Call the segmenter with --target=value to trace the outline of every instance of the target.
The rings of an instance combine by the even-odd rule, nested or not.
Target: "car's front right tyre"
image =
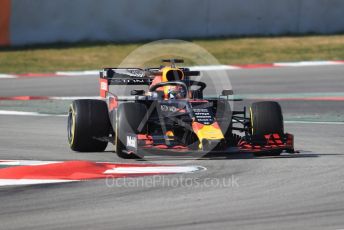
[[[281,107],[278,102],[270,101],[264,101],[260,102],[254,102],[250,108],[250,132],[254,141],[254,139],[260,140],[260,139],[264,140],[264,135],[271,134],[278,134],[282,136],[284,132],[284,128],[283,117]],[[277,156],[281,154],[283,150],[271,150],[273,151],[258,152],[253,155],[260,156]]]

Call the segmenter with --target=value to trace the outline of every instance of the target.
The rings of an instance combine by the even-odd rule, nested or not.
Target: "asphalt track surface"
[[[61,184],[40,185],[0,188],[0,229],[191,229],[344,229],[344,124],[337,121],[344,121],[344,101],[300,101],[281,101],[282,107],[288,121],[285,125],[286,132],[295,133],[297,154],[278,157],[255,158],[250,154],[234,154],[226,156],[216,156],[188,162],[188,164],[205,166],[208,170],[191,174],[165,176],[152,184],[151,177],[135,179],[147,182],[136,186],[130,186],[124,181],[115,185],[102,180]],[[76,153],[69,150],[66,140],[66,117],[2,116],[0,118],[0,159],[67,160],[84,159],[82,160],[124,162],[111,151],[111,146],[103,153]],[[344,92],[344,66],[320,66],[270,69],[238,70],[229,71],[235,92],[240,94],[279,93],[313,93]],[[96,76],[43,78],[27,79],[2,79],[0,83],[0,96],[34,95],[41,96],[98,96],[98,80]],[[296,123],[295,118],[308,118],[301,123]],[[311,123],[311,119],[322,123]],[[210,184],[209,180],[216,181]]]

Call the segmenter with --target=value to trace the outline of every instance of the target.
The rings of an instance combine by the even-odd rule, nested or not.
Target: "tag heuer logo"
[[[127,146],[130,147],[136,148],[137,146],[137,141],[136,137],[131,136],[127,136]]]

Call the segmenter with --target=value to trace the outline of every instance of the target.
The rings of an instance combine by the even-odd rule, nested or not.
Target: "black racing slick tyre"
[[[278,102],[268,101],[259,102],[253,103],[250,109],[250,121],[251,125],[250,126],[251,130],[250,130],[253,140],[253,141],[263,139],[265,134],[276,134],[283,135],[284,131],[283,117],[281,107]],[[282,150],[274,150],[267,152],[259,152],[254,154],[257,156],[261,156],[265,155],[274,156],[281,154]]]
[[[146,129],[146,125],[143,124],[146,116],[147,116],[147,109],[144,104],[134,103],[124,103],[119,105],[117,112],[116,127],[116,153],[120,158],[129,159],[139,158],[140,157],[134,154],[129,154],[126,152],[127,140],[128,134],[137,134],[142,131]]]
[[[81,100],[75,100],[70,106],[68,117],[68,124],[67,128],[68,134],[68,141],[71,149],[75,151],[82,152],[101,152],[105,150],[108,143],[105,138],[109,136],[110,130],[110,123],[107,105],[104,101],[98,100],[83,99]],[[104,140],[100,140],[103,138]]]

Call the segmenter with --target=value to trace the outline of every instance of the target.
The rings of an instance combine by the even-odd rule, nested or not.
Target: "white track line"
[[[86,99],[103,99],[99,96],[62,96],[60,97],[49,97],[49,100],[71,100]]]
[[[66,114],[44,114],[36,112],[30,112],[18,111],[14,111],[0,110],[0,115],[9,115],[28,116],[48,116],[61,117],[65,117],[68,115]],[[290,120],[288,121],[284,121],[284,123],[289,124],[318,124],[337,125],[344,125],[344,122],[337,121],[339,122],[333,121],[294,121]],[[1,161],[0,164],[1,166]]]
[[[202,170],[205,170],[206,168],[198,166],[157,166],[155,167],[118,167],[111,169],[105,171],[104,174],[117,174],[115,173],[124,174],[137,174],[158,173],[190,173]]]
[[[28,160],[0,160],[0,165],[15,166],[32,165],[44,165],[56,163],[60,163],[62,161],[46,161]]]
[[[294,67],[311,66],[315,66],[338,65],[344,65],[344,61],[301,61],[299,62],[283,62],[271,63],[273,68],[274,67]],[[234,70],[247,69],[247,68],[243,66],[227,65],[202,65],[200,66],[193,66],[187,67],[191,69],[189,70],[207,71],[230,70]],[[87,70],[83,71],[58,71],[47,77],[68,76],[72,76],[95,75],[99,75],[100,70]],[[5,74],[0,73],[0,79],[17,78],[19,78],[24,77],[10,74]],[[250,70],[253,67],[249,67]],[[272,68],[270,67],[265,67],[268,68]],[[31,77],[29,76],[25,76],[26,77]],[[259,64],[256,65],[259,66]],[[259,68],[261,67],[256,67]]]
[[[27,101],[38,100],[36,101],[43,100],[69,100],[88,99],[103,99],[99,96],[44,96],[40,98],[35,98],[35,96],[11,96],[7,97],[0,97],[0,100],[5,101],[5,100],[22,101]],[[30,98],[31,97],[33,98]]]
[[[190,70],[195,71],[193,70],[198,71],[211,71],[224,70],[228,70],[241,69],[241,67],[226,65],[210,65],[208,66],[196,66],[188,67]]]
[[[99,75],[99,72],[101,72],[101,70],[88,70],[84,71],[60,71],[56,72],[56,75],[71,76],[89,75]]]
[[[4,74],[0,74],[0,79],[6,79],[17,78],[17,76],[16,75]]]
[[[284,123],[291,124],[320,124],[335,125],[344,125],[344,122],[340,122],[324,121],[284,121]]]
[[[277,67],[295,67],[312,66],[317,66],[334,65],[343,65],[343,63],[332,61],[303,61],[299,62],[284,62],[274,63],[273,65]]]
[[[44,114],[36,112],[30,112],[18,111],[14,111],[0,110],[0,115],[10,115],[27,116],[58,116],[63,117],[68,115],[62,114]]]
[[[47,179],[0,179],[0,186],[7,186],[26,185],[43,184],[54,183],[62,183],[78,181],[79,180],[71,180]]]
[[[197,171],[206,170],[206,168],[201,166],[147,166],[122,166],[118,166],[107,170],[102,173],[104,175],[129,174],[148,174],[175,173],[192,173]],[[5,175],[5,178],[0,178],[0,186],[8,186],[29,185],[40,184],[57,183],[61,183],[78,181],[82,181],[84,179],[58,179],[58,177],[55,179],[51,177],[51,179],[43,179],[37,178],[37,179],[15,178],[8,177],[7,179]],[[45,165],[57,163],[65,163],[62,161],[48,161],[26,160],[0,160],[0,165],[9,166],[13,166],[28,165],[32,166],[39,165]],[[114,165],[114,162],[110,163]],[[101,163],[100,161],[96,163]]]

